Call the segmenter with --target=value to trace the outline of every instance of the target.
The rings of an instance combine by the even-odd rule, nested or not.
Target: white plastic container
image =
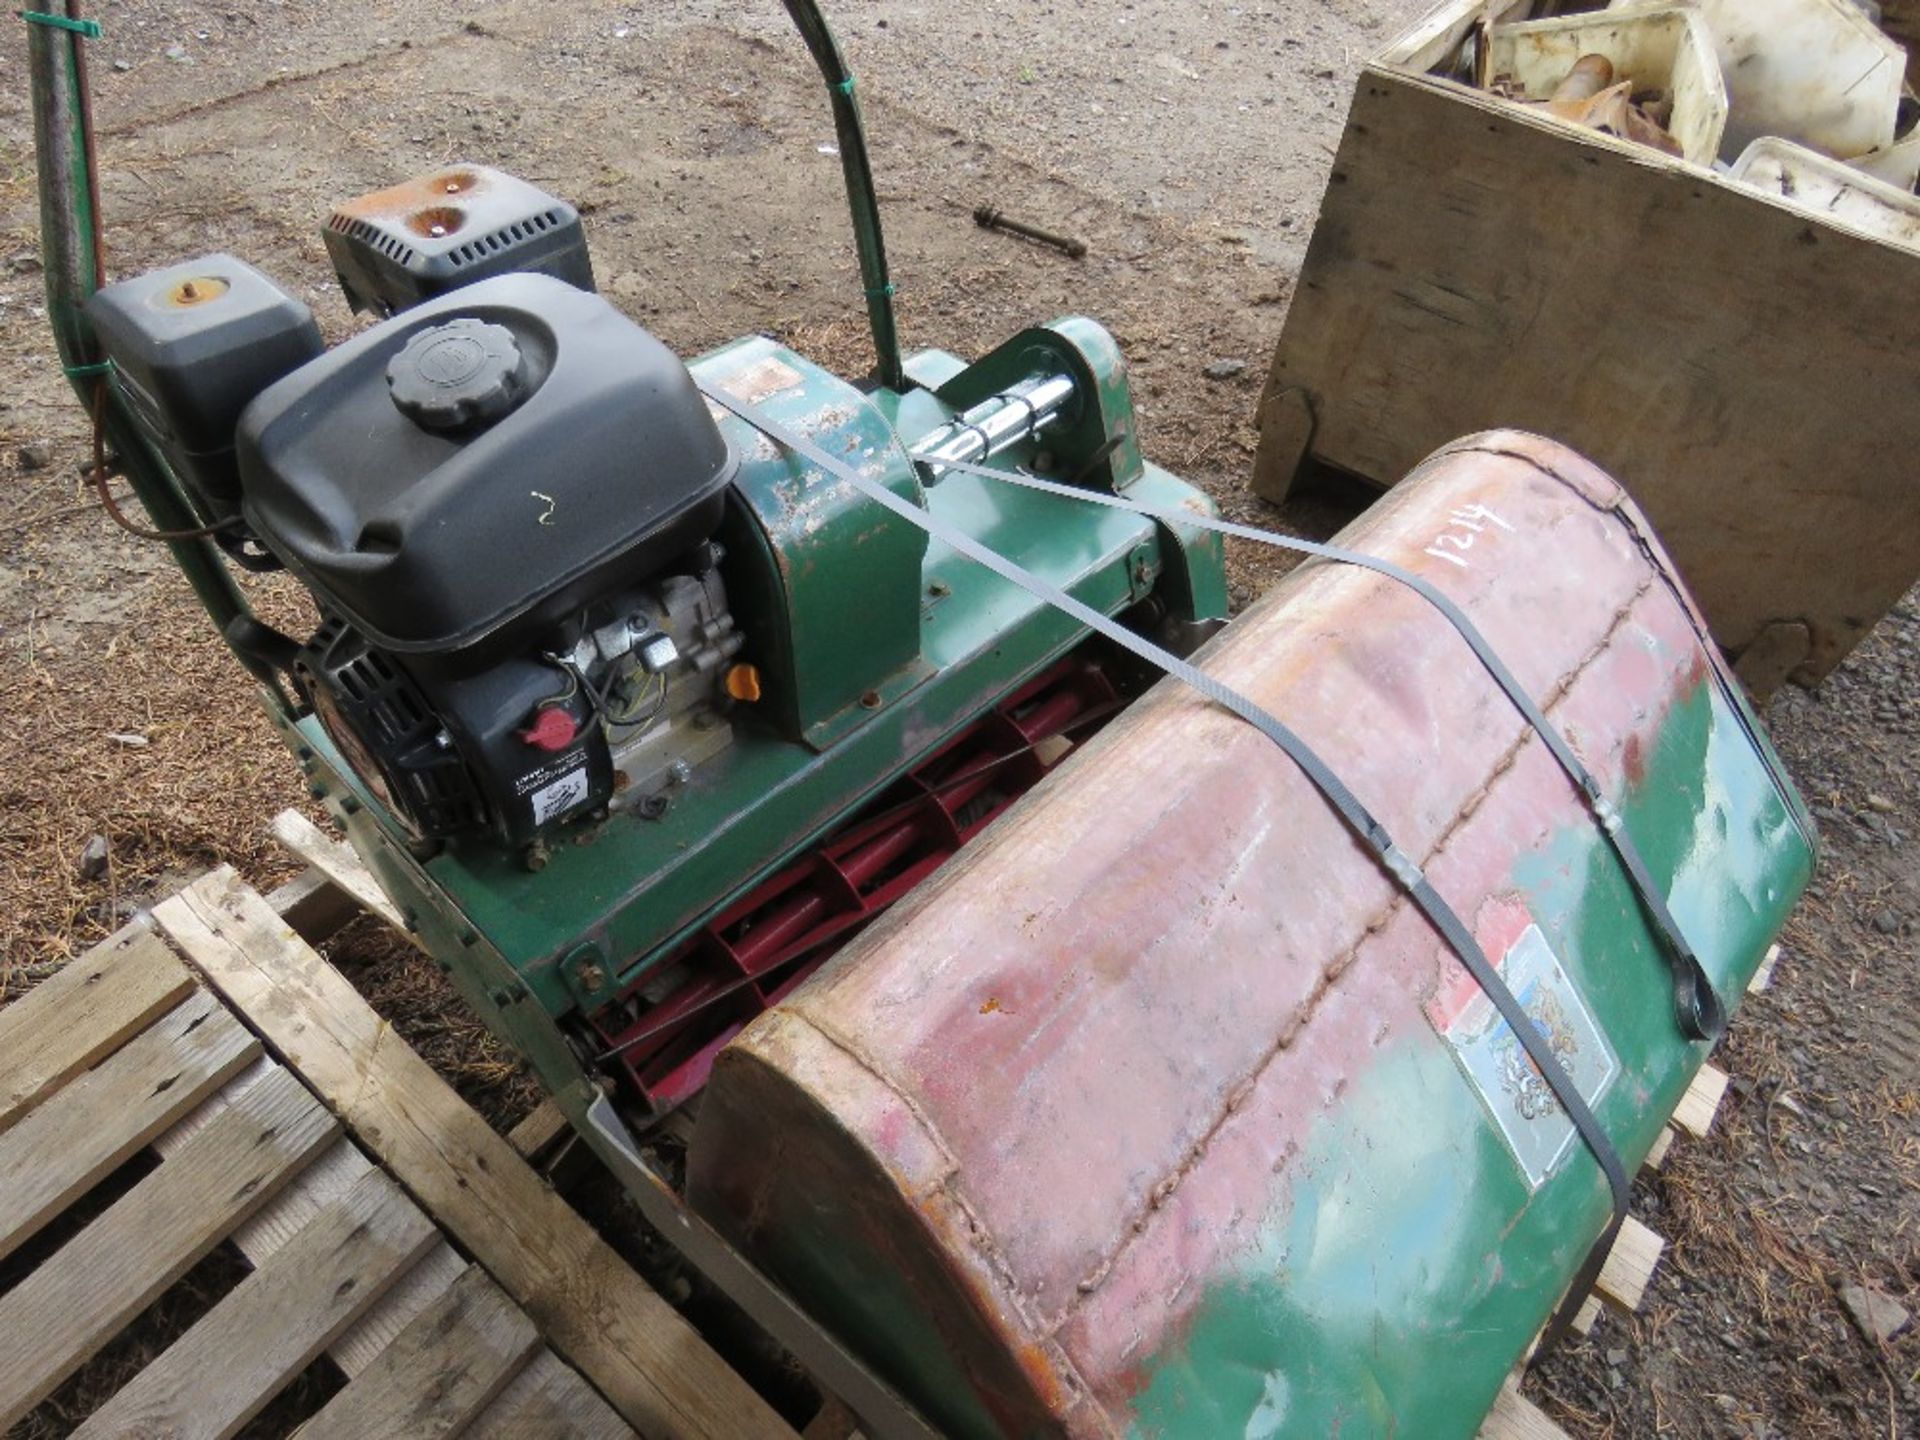
[[[1719,154],[1730,161],[1758,138],[1774,134],[1841,158],[1851,158],[1892,144],[1905,67],[1905,51],[1869,20],[1851,0],[1693,0],[1711,33],[1726,92],[1728,116]],[[1616,1],[1612,14],[1624,8]]]
[[[1636,91],[1667,90],[1674,96],[1670,130],[1688,161],[1707,167],[1718,156],[1729,104],[1710,34],[1697,11],[1677,4],[1625,8],[1493,27],[1490,46],[1491,74],[1512,78],[1528,100],[1546,101],[1582,55],[1600,54],[1612,62],[1617,79],[1632,79]]]
[[[1751,143],[1731,168],[1730,178],[1817,216],[1920,251],[1920,196],[1899,190],[1812,149],[1777,137],[1764,137]]]
[[[1872,177],[1909,193],[1913,192],[1920,177],[1920,127],[1916,127],[1905,137],[1886,147],[1846,158],[1848,165]]]

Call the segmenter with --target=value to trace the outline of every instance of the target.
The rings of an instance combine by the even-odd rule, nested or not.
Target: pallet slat
[[[252,1266],[263,1265],[329,1202],[346,1193],[373,1165],[356,1145],[344,1137],[320,1155],[295,1182],[234,1232],[233,1241]],[[362,1372],[422,1309],[432,1302],[465,1269],[465,1262],[441,1239],[372,1307],[327,1346],[327,1353],[350,1379]]]
[[[0,1259],[11,1253],[76,1199],[259,1056],[259,1042],[211,995],[201,991],[185,1000],[97,1067],[64,1086],[0,1138]]]
[[[328,1354],[350,1380],[365,1372],[420,1313],[436,1301],[468,1267],[443,1236],[371,1309],[329,1347]]]
[[[1656,1138],[1643,1164],[1644,1168],[1658,1170],[1663,1166],[1674,1142],[1675,1132],[1672,1125],[1664,1126]]]
[[[353,1189],[375,1167],[348,1137],[342,1136],[320,1154],[301,1176],[234,1232],[233,1241],[252,1266],[261,1267],[301,1233],[329,1206]]]
[[[373,1166],[352,1140],[340,1138],[319,1154],[291,1183],[232,1233],[231,1241],[253,1267],[262,1265],[330,1202],[342,1195]],[[466,1265],[443,1239],[369,1310],[328,1346],[328,1354],[349,1378],[359,1375],[400,1331],[459,1275]],[[224,1093],[209,1097],[200,1109],[157,1140],[155,1148],[163,1155],[170,1154],[216,1117],[229,1103]],[[259,1075],[277,1068],[269,1060],[258,1061]]]
[[[47,1395],[244,1218],[259,1208],[336,1132],[333,1120],[291,1074],[278,1070],[243,1091],[228,1110],[0,1300],[0,1429],[12,1423]]]
[[[632,1440],[634,1433],[602,1399],[549,1351],[537,1355],[467,1430],[463,1440]]]
[[[535,1326],[479,1267],[469,1267],[386,1347],[379,1357],[302,1428],[299,1440],[356,1440],[377,1434],[385,1440],[434,1440],[457,1433],[487,1407],[541,1345]]]
[[[1582,1302],[1572,1322],[1574,1332],[1583,1336],[1589,1334],[1607,1306],[1630,1314],[1640,1308],[1665,1248],[1665,1239],[1636,1218],[1628,1216],[1594,1284],[1594,1290]]]
[[[592,1379],[622,1415],[639,1428],[695,1437],[792,1437],[792,1429],[515,1154],[366,1004],[348,984],[225,867],[157,907],[156,918],[238,1010],[312,1083],[392,1171],[524,1308],[559,1352]]]
[[[272,823],[272,833],[283,846],[368,911],[380,917],[404,936],[409,928],[396,907],[358,857],[349,847],[327,835],[297,810],[285,810],[276,815]]]
[[[17,1002],[0,1010],[0,1133],[12,1127],[65,1081],[98,1062],[192,991],[194,980],[156,934],[131,926],[69,964]]]
[[[530,1160],[569,1131],[569,1123],[555,1102],[547,1097],[508,1131],[507,1140],[522,1157]]]
[[[382,1173],[371,1170],[327,1206],[83,1425],[74,1440],[99,1440],[128,1435],[165,1435],[171,1440],[223,1440],[241,1428],[439,1238],[431,1221]]]
[[[1728,1074],[1710,1064],[1702,1067],[1676,1107],[1672,1117],[1672,1123],[1697,1139],[1706,1137],[1715,1119],[1729,1082]]]
[[[1574,1332],[1583,1336],[1589,1334],[1602,1314],[1604,1308],[1599,1300],[1590,1294],[1582,1303],[1572,1323]]]
[[[1479,1433],[1478,1440],[1567,1440],[1566,1433],[1520,1393],[1511,1381],[1502,1388]]]
[[[308,943],[315,946],[361,912],[388,897],[351,847],[331,838],[294,809],[277,814],[270,829],[288,853],[308,865],[301,875],[263,898]],[[545,1098],[507,1132],[507,1140],[522,1157],[530,1161],[569,1132],[569,1123],[552,1098]],[[371,910],[405,937],[418,943],[389,902]],[[333,907],[321,910],[316,921],[307,912],[323,904],[329,907],[346,906],[350,913],[342,920]]]
[[[308,943],[315,946],[377,902],[387,902],[385,892],[351,847],[330,837],[293,809],[277,814],[270,829],[290,855],[308,865],[301,875],[263,898]],[[569,1123],[553,1099],[545,1098],[507,1132],[507,1140],[523,1158],[532,1161],[569,1132]],[[390,903],[382,903],[374,912],[405,938],[418,945],[418,937],[406,929]],[[337,907],[345,907],[348,913],[342,918]]]
[[[1639,1309],[1665,1248],[1664,1239],[1638,1219],[1628,1215],[1595,1283],[1596,1293],[1619,1308],[1631,1312]]]

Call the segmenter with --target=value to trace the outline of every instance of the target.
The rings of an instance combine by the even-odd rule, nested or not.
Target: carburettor
[[[729,611],[717,564],[719,546],[692,573],[669,574],[636,595],[632,614],[581,637],[563,661],[588,683],[601,685],[600,713],[611,745],[615,793],[611,809],[631,809],[655,819],[670,807],[674,790],[688,781],[694,768],[723,750],[732,738],[727,701],[754,699],[758,672],[729,665],[745,641]]]

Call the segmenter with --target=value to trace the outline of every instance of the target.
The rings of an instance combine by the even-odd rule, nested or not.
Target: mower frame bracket
[[[602,1094],[585,1111],[586,1131],[597,1153],[613,1168],[649,1223],[781,1345],[787,1348],[823,1387],[855,1413],[873,1440],[940,1440],[940,1432],[923,1419],[911,1405],[814,1320],[702,1218],[694,1213],[667,1179],[645,1156],[610,1101]]]

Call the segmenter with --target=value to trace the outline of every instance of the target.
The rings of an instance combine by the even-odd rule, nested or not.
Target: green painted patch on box
[[[1378,1057],[1281,1176],[1256,1238],[1231,1275],[1220,1276],[1142,1370],[1130,1432],[1144,1440],[1312,1440],[1418,1436],[1422,1440],[1471,1440],[1509,1369],[1545,1320],[1609,1212],[1607,1185],[1586,1149],[1573,1145],[1536,1193],[1440,1035],[1424,1029]],[[1663,720],[1644,775],[1621,807],[1628,828],[1721,994],[1732,1007],[1812,874],[1812,831],[1770,748],[1740,701],[1709,681],[1676,702]],[[1676,1028],[1666,968],[1616,858],[1593,826],[1573,826],[1514,866],[1513,883],[1620,1058],[1622,1071],[1596,1111],[1630,1167],[1641,1160],[1706,1055]]]

